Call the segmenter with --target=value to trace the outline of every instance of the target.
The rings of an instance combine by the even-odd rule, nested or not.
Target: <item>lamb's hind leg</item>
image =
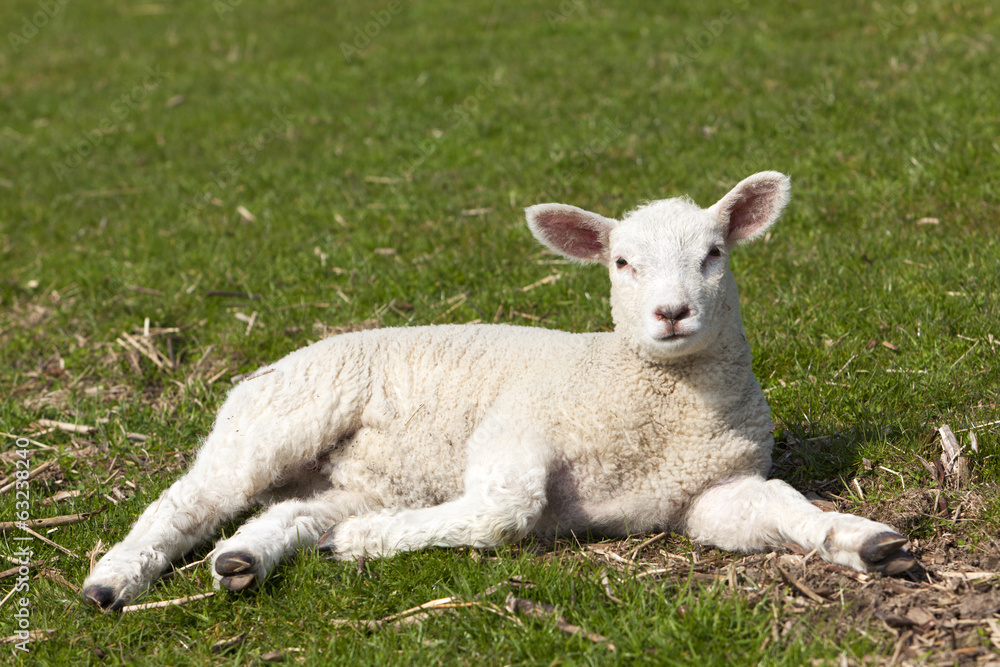
[[[355,397],[331,391],[323,395],[304,393],[293,379],[300,373],[279,364],[275,369],[235,387],[219,413],[216,424],[188,473],[165,491],[138,519],[128,535],[99,561],[84,583],[83,595],[105,609],[118,610],[139,595],[175,560],[208,538],[222,522],[247,509],[258,494],[283,481],[284,477],[307,461],[315,460],[324,450],[353,428],[357,410]]]
[[[142,593],[178,558],[206,539],[222,522],[247,506],[246,494],[232,485],[226,475],[196,465],[191,471],[167,489],[140,516],[125,539],[113,547],[94,567],[83,586],[83,595],[106,610],[118,610]]]
[[[463,495],[452,501],[424,508],[388,509],[381,512],[352,517],[332,528],[317,545],[320,550],[332,552],[338,559],[361,556],[388,556],[399,551],[415,550],[429,546],[458,546],[491,547],[522,538],[529,532],[541,516],[546,504],[546,485],[551,454],[546,442],[527,430],[499,420],[478,427],[468,443],[468,459],[464,475],[465,488]]]
[[[744,477],[714,486],[704,492],[693,502],[686,518],[686,532],[694,541],[736,551],[756,551],[771,545],[793,542],[808,550],[815,550],[825,560],[862,571],[877,571],[889,574],[900,573],[914,566],[916,560],[904,549],[907,539],[887,525],[853,515],[821,511],[787,483],[779,480],[766,481],[760,477]]]
[[[340,523],[348,516],[370,512],[372,507],[368,496],[339,490],[330,490],[305,500],[293,499],[276,504],[241,526],[233,536],[216,544],[213,554],[212,571],[216,587],[235,592],[259,585],[280,563],[300,549],[313,546],[330,526]]]

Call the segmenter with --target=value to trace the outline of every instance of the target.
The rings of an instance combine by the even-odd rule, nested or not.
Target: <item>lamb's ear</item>
[[[783,174],[772,170],[755,174],[743,180],[709,210],[726,228],[726,243],[730,246],[757,238],[762,235],[778,218],[790,199],[790,179]]]
[[[551,250],[570,259],[587,262],[599,262],[607,264],[609,256],[609,234],[618,222],[573,206],[555,203],[533,205],[525,209],[528,225],[537,240]]]

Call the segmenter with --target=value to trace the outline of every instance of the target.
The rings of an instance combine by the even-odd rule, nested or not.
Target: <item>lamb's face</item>
[[[641,356],[661,363],[705,350],[723,326],[739,326],[735,284],[728,268],[728,251],[735,245],[759,237],[776,221],[789,199],[790,181],[778,172],[762,172],[746,178],[709,209],[702,209],[687,199],[664,199],[638,209],[619,222],[572,206],[552,203],[529,207],[526,211],[529,226],[538,240],[557,253],[579,261],[603,263],[610,272],[612,313],[618,330],[630,340]]]
[[[734,302],[736,297],[727,293],[734,283],[729,278],[726,226],[710,212],[685,199],[671,199],[656,202],[634,211],[619,223],[609,234],[609,260],[612,312],[617,329],[629,337],[642,356],[654,361],[666,361],[701,351],[713,340],[726,319],[727,301]]]

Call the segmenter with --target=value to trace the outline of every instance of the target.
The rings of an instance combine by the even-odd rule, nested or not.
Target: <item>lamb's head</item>
[[[618,331],[625,334],[643,357],[659,363],[703,351],[734,316],[739,327],[736,287],[727,263],[730,248],[760,236],[776,221],[789,199],[790,183],[788,177],[776,172],[761,172],[745,179],[709,209],[702,209],[687,198],[661,200],[642,206],[619,221],[564,204],[542,204],[526,208],[528,224],[537,239],[550,249],[572,260],[603,263],[610,271],[612,314]]]

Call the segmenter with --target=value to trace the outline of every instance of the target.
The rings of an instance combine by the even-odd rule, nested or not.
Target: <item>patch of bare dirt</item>
[[[931,538],[911,540],[911,550],[920,565],[898,577],[864,574],[825,562],[793,545],[783,545],[770,552],[740,557],[730,553],[693,547],[685,538],[670,534],[644,545],[640,538],[583,545],[583,555],[625,575],[649,580],[725,586],[725,594],[741,597],[752,605],[765,604],[774,608],[775,622],[769,642],[779,643],[797,633],[821,633],[838,639],[854,632],[883,642],[881,655],[865,656],[860,663],[850,658],[840,664],[915,665],[1000,665],[1000,540],[979,538],[975,529],[978,511],[987,504],[978,492],[961,492],[961,504],[969,513],[967,522],[957,521]],[[896,503],[864,507],[858,513],[899,526],[916,524],[926,515],[935,513],[941,494],[935,491],[910,490]],[[949,510],[953,514],[957,506],[952,495]],[[966,540],[978,538],[971,546]]]

